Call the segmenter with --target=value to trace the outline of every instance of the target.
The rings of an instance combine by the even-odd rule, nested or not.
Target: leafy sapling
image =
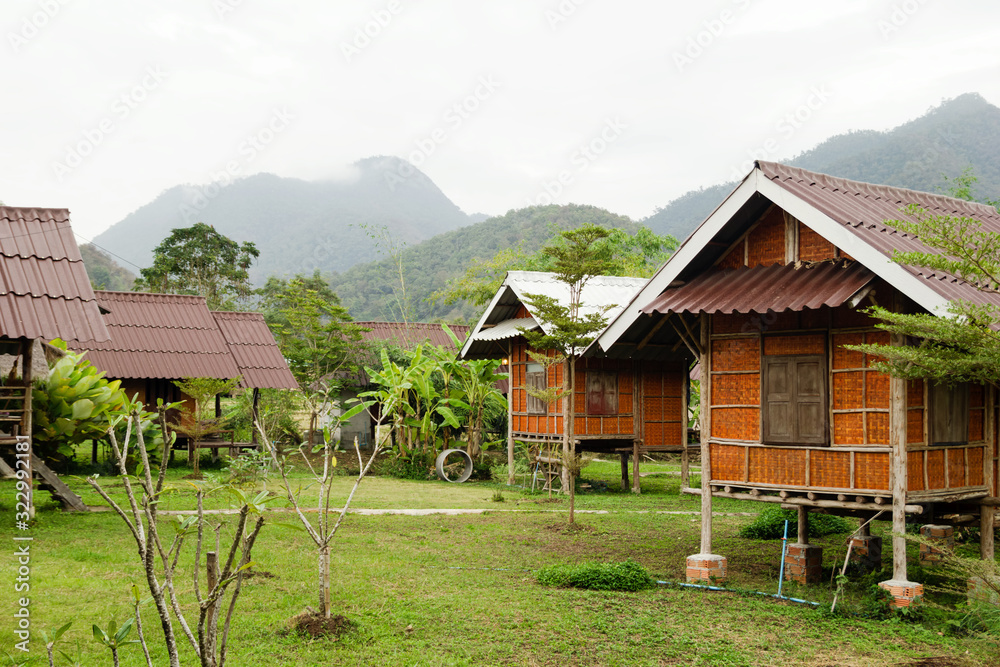
[[[45,645],[49,667],[54,667],[53,646],[72,625],[72,621],[51,632],[51,636],[44,630],[40,630],[39,632]]]
[[[92,626],[94,638],[111,651],[114,666],[119,667],[120,663],[119,654],[119,650],[127,645],[141,643],[137,640],[128,640],[127,638],[135,621],[133,616],[118,626],[114,614],[110,619],[106,631],[96,624]]]

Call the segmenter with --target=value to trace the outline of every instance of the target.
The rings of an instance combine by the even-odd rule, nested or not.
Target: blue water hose
[[[779,575],[779,583],[777,597],[782,598],[781,593],[784,577],[783,577],[786,554],[787,547],[788,527],[789,522],[786,518],[784,525],[784,534],[782,538],[782,552]]]
[[[660,581],[656,581],[658,585],[675,586],[689,588],[694,588],[713,591],[756,595],[778,599],[800,604],[807,605],[818,608],[820,603],[780,595],[757,591],[737,591],[728,588],[716,586],[685,583]]]

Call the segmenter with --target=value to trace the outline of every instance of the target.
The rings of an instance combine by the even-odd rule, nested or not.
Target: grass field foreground
[[[949,665],[997,665],[998,646],[987,639],[957,635],[900,620],[876,621],[853,615],[840,616],[755,595],[660,586],[633,594],[545,588],[535,582],[533,570],[554,563],[634,559],[663,581],[683,581],[684,557],[698,551],[698,498],[679,495],[676,465],[649,466],[640,497],[615,490],[619,463],[594,462],[582,477],[606,482],[607,492],[580,494],[578,505],[578,530],[566,530],[565,500],[484,483],[454,485],[373,477],[365,480],[354,504],[357,509],[482,509],[484,514],[349,516],[334,547],[334,610],[350,619],[351,629],[336,638],[311,639],[287,631],[288,620],[315,602],[316,558],[312,543],[304,533],[281,525],[295,523],[292,515],[272,511],[255,550],[253,575],[246,584],[231,637],[229,665],[873,665],[936,664],[916,661],[937,657]],[[45,657],[38,631],[74,622],[58,646],[73,656],[79,646],[83,665],[110,665],[110,655],[91,638],[91,623],[106,624],[111,612],[121,620],[130,613],[129,588],[133,582],[143,585],[131,537],[119,518],[108,511],[70,515],[43,501],[32,531],[31,592],[32,656]],[[735,535],[760,507],[752,503],[716,502],[717,552],[728,555],[733,588],[776,592],[781,543],[744,540]],[[164,510],[188,510],[194,507],[183,467],[169,474],[178,491],[165,501]],[[154,609],[144,608],[144,623],[156,665],[167,661]],[[828,604],[833,592],[826,586],[785,585],[786,594]],[[0,491],[8,545],[13,532],[13,484],[3,481]],[[843,557],[843,535],[821,539],[828,568]],[[92,506],[102,504],[81,478],[67,480]],[[13,589],[5,583],[2,608],[12,630]],[[194,609],[189,576],[178,581],[186,610]],[[144,665],[140,649],[123,649],[122,665]],[[14,582],[18,565],[9,556],[1,563],[4,582]],[[0,651],[14,652],[12,632],[0,628]],[[346,476],[338,481],[335,498],[345,499],[353,480]],[[211,507],[222,509],[233,502],[222,493],[211,496]],[[857,608],[859,593],[850,592],[844,608]],[[197,662],[189,646],[182,646],[186,665]],[[118,495],[119,478],[102,479]],[[231,515],[216,515],[212,521],[233,522]],[[194,555],[187,549],[187,573]]]

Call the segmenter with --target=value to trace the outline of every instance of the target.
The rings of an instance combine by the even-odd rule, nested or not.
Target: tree
[[[351,382],[359,367],[359,357],[363,347],[362,333],[367,330],[353,323],[346,309],[340,305],[338,297],[322,279],[317,271],[310,279],[300,275],[287,281],[271,277],[263,289],[262,306],[266,319],[311,411],[308,442],[312,442],[317,427],[318,415],[323,406],[335,400],[340,389]]]
[[[1000,308],[990,304],[976,304],[966,301],[951,302],[947,315],[923,313],[912,314],[896,313],[884,307],[874,306],[868,312],[883,321],[880,328],[919,340],[919,344],[911,346],[869,345],[849,347],[882,357],[878,367],[898,377],[909,379],[927,379],[935,383],[952,384],[960,382],[1000,383]],[[898,263],[928,268],[958,277],[982,292],[1000,295],[1000,234],[984,230],[981,220],[964,216],[936,215],[916,205],[910,205],[903,210],[911,219],[887,221],[889,225],[904,233],[917,236],[929,250],[925,252],[895,252],[891,258]],[[974,200],[973,187],[977,179],[969,168],[962,175],[950,180],[949,195],[970,201]],[[990,206],[997,207],[997,202],[988,202]]]
[[[593,276],[604,275],[613,258],[610,245],[599,243],[609,235],[606,229],[593,225],[585,225],[575,230],[561,232],[562,243],[546,245],[541,252],[551,258],[552,271],[557,279],[566,285],[569,293],[567,303],[546,295],[526,294],[525,300],[536,322],[543,324],[548,331],[521,330],[531,347],[537,350],[553,350],[565,356],[567,369],[563,376],[564,427],[563,450],[564,467],[570,471],[568,482],[570,500],[569,523],[574,523],[576,446],[574,425],[575,409],[573,395],[575,380],[576,360],[583,351],[607,325],[606,311],[613,306],[607,305],[585,314],[581,312],[583,288]]]
[[[127,502],[123,508],[100,484],[96,475],[86,480],[127,526],[137,545],[137,553],[145,579],[160,621],[171,667],[180,667],[180,652],[172,618],[171,610],[202,667],[223,667],[225,663],[229,630],[245,572],[250,567],[252,549],[264,523],[262,511],[267,499],[267,491],[249,499],[238,489],[231,489],[241,505],[228,547],[222,540],[222,524],[207,527],[216,534],[207,540],[204,507],[205,488],[196,487],[197,514],[176,521],[171,535],[160,535],[160,528],[167,524],[157,518],[163,495],[170,489],[165,485],[171,439],[165,437],[157,471],[153,469],[142,435],[143,412],[140,403],[129,403],[113,419],[108,434]],[[196,637],[187,620],[175,587],[178,564],[190,562],[180,558],[185,540],[193,535],[195,543],[193,580],[198,616]],[[129,476],[126,466],[131,447],[140,458],[140,467],[135,477]],[[158,405],[161,428],[166,432],[166,414],[171,405]],[[123,419],[125,423],[125,438],[119,443],[114,429]],[[205,585],[200,583],[199,571],[206,567]]]
[[[529,254],[523,250],[523,246],[502,249],[488,260],[473,262],[460,278],[450,281],[447,287],[432,294],[430,300],[451,304],[463,300],[481,306],[489,303],[502,283],[508,271],[517,270],[550,272],[555,270],[555,258],[545,248],[564,246],[567,242],[564,231],[549,239],[546,246],[534,253]],[[670,235],[660,236],[641,225],[634,235],[620,228],[609,229],[589,224],[585,226],[603,229],[607,234],[594,241],[594,251],[605,257],[604,275],[649,277],[667,260],[679,243]]]
[[[249,269],[260,253],[252,242],[239,243],[219,233],[210,225],[198,223],[190,227],[174,229],[154,250],[153,266],[141,270],[132,290],[177,294],[191,294],[204,296],[210,310],[234,310],[240,302],[247,300],[253,292],[249,277]]]
[[[201,378],[187,378],[174,382],[180,391],[190,397],[194,402],[194,409],[183,409],[184,415],[180,423],[174,426],[175,430],[187,436],[189,440],[188,462],[192,467],[192,474],[196,477],[200,475],[200,458],[197,446],[199,441],[222,430],[222,425],[212,418],[206,418],[206,409],[217,395],[230,393],[239,383],[239,378],[227,379]]]
[[[266,433],[259,422],[254,425],[260,434],[266,450],[269,454],[274,465],[280,472],[287,498],[305,529],[317,547],[318,563],[318,596],[319,606],[318,617],[329,620],[332,614],[330,595],[331,578],[330,545],[348,512],[353,497],[377,456],[385,445],[385,441],[376,440],[367,463],[363,463],[356,436],[353,444],[359,461],[360,472],[348,497],[340,511],[336,522],[331,525],[331,497],[337,461],[330,427],[324,428],[324,442],[313,450],[322,454],[318,469],[313,465],[303,448],[299,450],[307,467],[315,479],[318,490],[316,511],[318,515],[315,527],[304,514],[297,493],[293,491],[288,475],[287,459],[268,440]],[[372,402],[361,401],[335,420],[338,427],[362,411],[372,407]]]

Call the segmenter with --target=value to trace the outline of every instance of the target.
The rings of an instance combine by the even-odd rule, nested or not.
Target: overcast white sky
[[[799,0],[723,0],[711,2],[648,0],[283,0],[5,0],[0,7],[4,159],[0,168],[0,199],[10,205],[70,208],[76,232],[88,240],[171,186],[263,172],[313,180],[349,177],[351,162],[379,153],[411,159],[464,211],[498,214],[555,196],[556,203],[590,203],[640,219],[687,190],[741,176],[752,157],[786,160],[832,135],[852,129],[888,129],[918,116],[947,98],[974,91],[1000,106],[1000,3],[988,0],[844,0],[816,3]]]

